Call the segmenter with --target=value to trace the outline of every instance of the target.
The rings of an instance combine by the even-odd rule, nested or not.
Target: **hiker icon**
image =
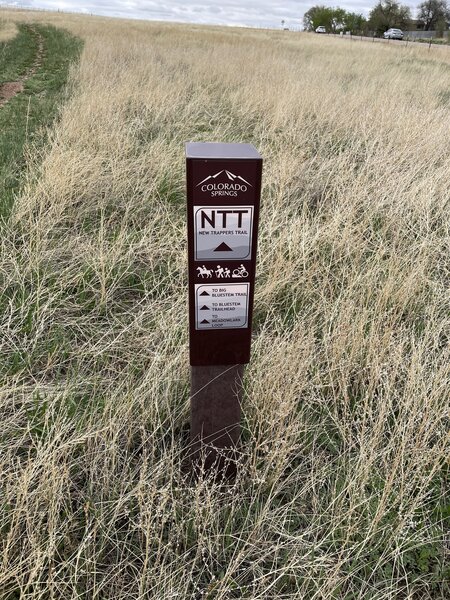
[[[216,276],[219,278],[230,278],[231,274],[231,272],[229,268],[225,268],[220,266],[221,265],[217,265],[217,267],[215,271]]]

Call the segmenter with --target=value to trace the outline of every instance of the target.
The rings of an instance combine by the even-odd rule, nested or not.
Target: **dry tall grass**
[[[17,28],[14,22],[10,21],[3,20],[0,14],[0,43],[8,41],[13,38],[14,38],[17,33]]]
[[[62,25],[86,39],[85,51],[71,78],[71,95],[44,156],[30,149],[28,180],[0,241],[1,494],[2,598],[195,599],[422,599],[447,597],[444,576],[448,379],[448,228],[450,176],[450,53],[288,33],[164,25],[49,15],[6,13],[10,19],[41,19]],[[234,486],[203,481],[193,484],[182,474],[182,426],[189,420],[183,143],[188,139],[253,142],[265,159],[253,358],[247,370],[242,465]]]

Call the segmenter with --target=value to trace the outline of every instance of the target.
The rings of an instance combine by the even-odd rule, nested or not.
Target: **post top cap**
[[[186,145],[186,158],[207,159],[257,159],[261,160],[262,157],[252,144],[244,143],[232,143],[210,142],[188,142]]]

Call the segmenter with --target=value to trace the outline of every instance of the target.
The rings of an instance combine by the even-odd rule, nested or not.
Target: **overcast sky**
[[[286,0],[282,1],[264,0],[169,0],[163,1],[151,0],[0,0],[0,5],[12,5],[87,13],[109,16],[155,20],[227,25],[235,25],[257,27],[281,27],[281,21],[285,20],[285,26],[298,29],[301,24],[303,15],[313,4],[323,4],[329,6],[337,6],[367,15],[377,0],[344,0],[340,1],[314,0]],[[420,1],[403,0],[402,3],[408,5],[414,9]]]

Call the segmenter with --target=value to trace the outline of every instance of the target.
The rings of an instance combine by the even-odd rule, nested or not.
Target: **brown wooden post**
[[[231,475],[235,470],[235,454],[240,434],[240,427],[242,392],[242,382],[244,370],[244,365],[219,365],[215,366],[191,366],[191,451],[194,461],[202,460],[206,469],[211,468],[215,462],[219,470]]]
[[[262,158],[251,144],[187,143],[186,148],[187,170],[187,211],[188,233],[190,350],[191,376],[191,455],[195,463],[202,461],[206,469],[214,465],[229,475],[234,471],[233,463],[240,433],[240,419],[244,365],[250,361],[250,353],[262,165]]]

